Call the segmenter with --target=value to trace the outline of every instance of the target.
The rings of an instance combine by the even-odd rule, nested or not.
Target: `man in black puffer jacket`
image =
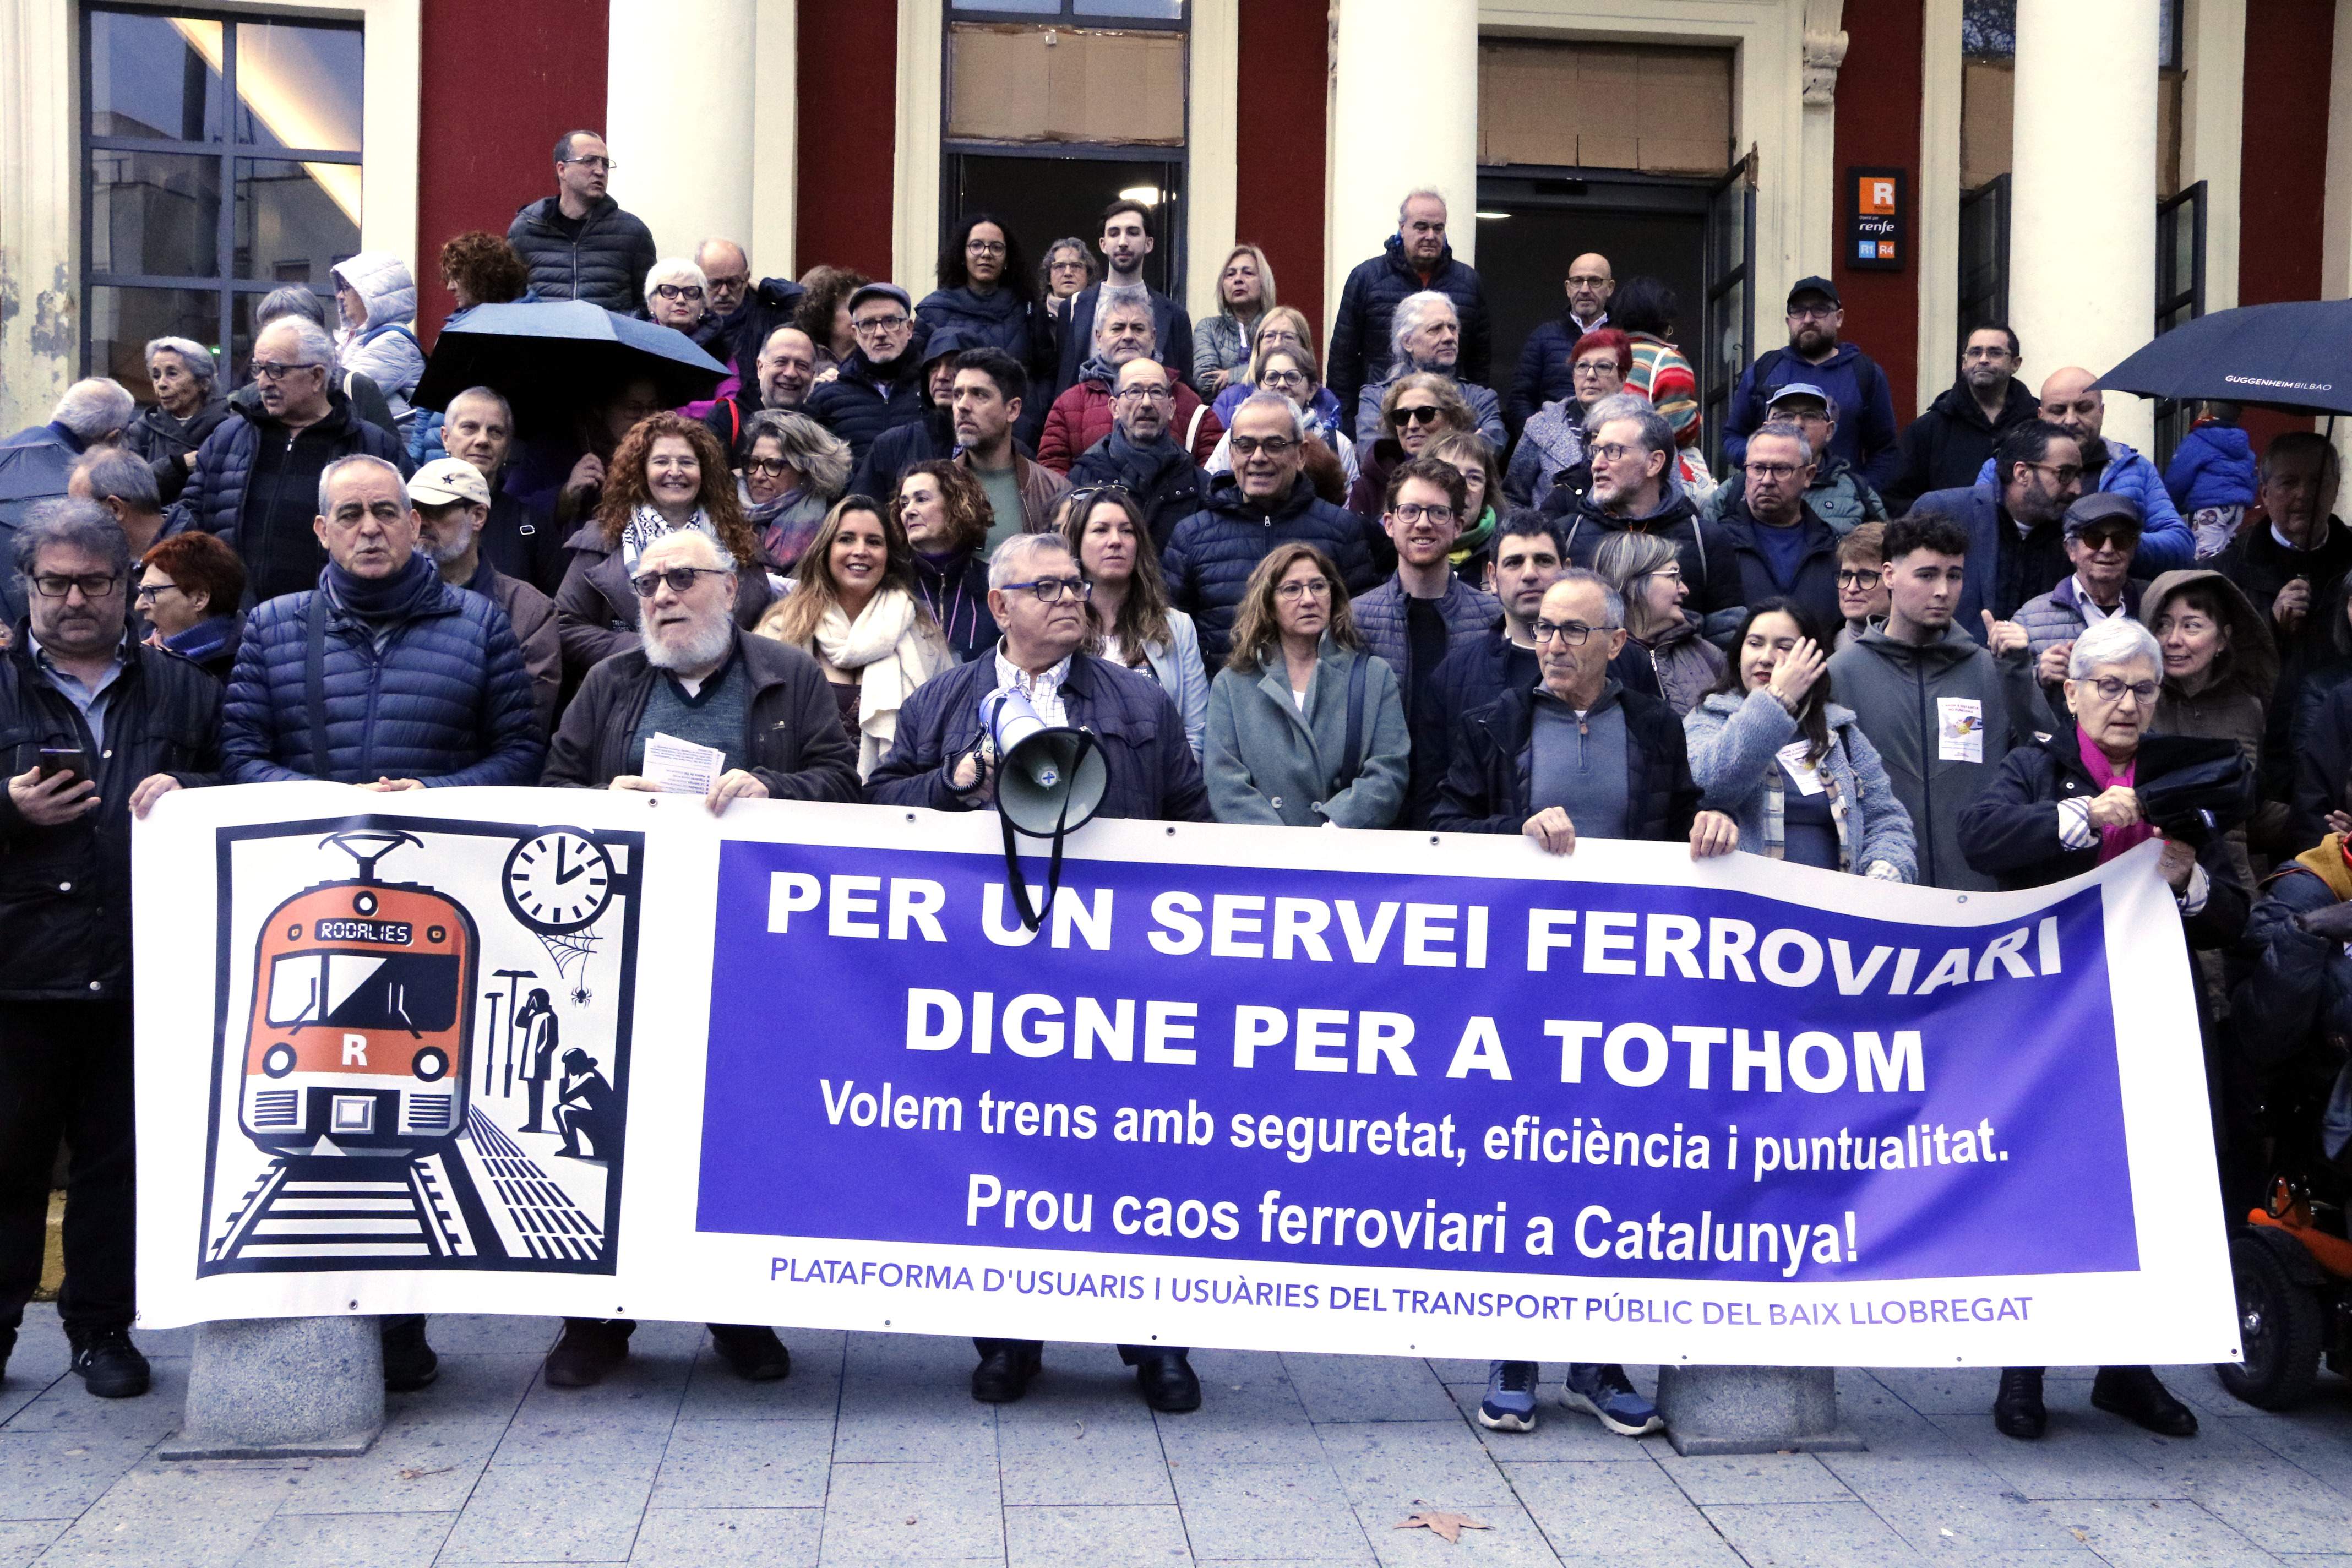
[[[131,820],[170,789],[209,783],[217,768],[217,684],[195,665],[126,635],[132,563],[121,527],[95,501],[50,501],[33,512],[14,540],[16,572],[31,582],[29,621],[19,620],[0,665],[0,732],[8,778],[0,797],[0,1369],[12,1351],[24,1308],[39,1282],[52,1163],[61,1137],[70,1148],[59,1314],[73,1350],[71,1369],[95,1395],[124,1398],[147,1392],[150,1368],[128,1336],[134,1314],[134,1163],[131,940]],[[45,749],[74,751],[74,764],[43,778]]]
[[[1178,524],[1163,552],[1162,566],[1171,602],[1195,619],[1204,666],[1213,673],[1224,665],[1234,624],[1249,577],[1260,561],[1278,545],[1297,541],[1318,545],[1330,558],[1352,596],[1378,582],[1360,519],[1316,496],[1312,480],[1302,474],[1304,434],[1296,405],[1279,394],[1255,394],[1235,409],[1231,441],[1234,472],[1215,479],[1202,509]]]
[[[1362,387],[1387,375],[1391,362],[1391,326],[1395,307],[1410,295],[1428,289],[1444,294],[1454,303],[1461,331],[1457,378],[1467,384],[1486,387],[1491,368],[1492,328],[1482,283],[1475,268],[1456,258],[1445,238],[1448,208],[1442,196],[1426,190],[1411,193],[1399,207],[1399,231],[1385,241],[1381,253],[1357,265],[1346,279],[1331,332],[1324,380],[1347,416],[1352,419]]]
[[[1990,323],[1971,331],[1963,348],[1958,377],[1905,430],[1901,439],[1901,467],[1882,492],[1890,515],[1902,516],[1918,498],[1934,490],[1969,487],[2010,429],[2039,416],[2039,400],[2014,374],[2021,363],[2016,338],[2007,327]]]
[[[803,410],[850,446],[854,463],[862,464],[870,447],[887,430],[921,420],[926,408],[922,384],[922,349],[913,326],[908,291],[892,283],[868,283],[851,295],[850,314],[858,344],[833,380],[821,383],[811,391]]]
[[[319,475],[332,462],[358,453],[401,464],[406,457],[395,435],[356,416],[342,392],[331,385],[334,355],[331,340],[316,324],[291,316],[270,323],[255,342],[256,396],[249,404],[243,393],[231,400],[232,415],[200,447],[179,503],[194,526],[223,539],[247,567],[249,596],[257,603],[309,586],[324,563],[312,527]]]
[[[513,218],[506,237],[529,269],[529,284],[541,300],[582,300],[623,315],[636,311],[647,273],[658,258],[655,242],[645,222],[623,209],[605,194],[612,164],[604,140],[593,132],[574,131],[559,140],[554,153],[558,194],[523,205]]]

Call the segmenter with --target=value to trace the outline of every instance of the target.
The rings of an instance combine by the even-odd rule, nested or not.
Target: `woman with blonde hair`
[[[1202,754],[1209,687],[1192,620],[1171,605],[1152,535],[1140,507],[1128,491],[1118,486],[1079,488],[1057,503],[1055,524],[1091,586],[1087,613],[1099,643],[1092,651],[1108,662],[1153,675],[1175,701],[1196,760]]]
[[[662,410],[641,419],[624,436],[605,470],[596,513],[565,542],[572,558],[554,598],[566,673],[579,676],[605,658],[637,647],[641,608],[631,581],[641,551],[669,532],[692,529],[711,538],[737,566],[737,625],[755,627],[774,596],[761,550],[738,499],[734,481],[718,438],[701,422]]]
[[[1611,674],[1625,687],[1664,700],[1678,718],[1687,715],[1715,685],[1727,665],[1725,655],[1701,635],[1701,623],[1681,608],[1690,591],[1684,580],[1677,546],[1667,538],[1622,530],[1610,534],[1595,553],[1592,568],[1616,588],[1624,602],[1627,641],[1611,666]]]
[[[1460,533],[1449,555],[1456,571],[1474,585],[1483,581],[1503,499],[1502,487],[1503,471],[1497,448],[1477,431],[1450,433],[1424,445],[1422,453],[1456,468],[1464,477],[1467,492]]]
[[[1315,353],[1313,330],[1305,314],[1291,306],[1269,305],[1250,331],[1247,374],[1229,381],[1210,404],[1221,421],[1230,426],[1232,414],[1246,397],[1261,388],[1257,380],[1267,354],[1281,349],[1303,349],[1311,355]],[[1318,386],[1311,405],[1317,416],[1328,428],[1344,428],[1337,398],[1328,388]]]
[[[915,591],[914,552],[902,524],[870,498],[853,494],[831,507],[798,564],[790,594],[768,611],[756,628],[760,634],[802,648],[814,657],[831,686],[845,730],[859,751],[858,777],[865,779],[892,747],[898,715],[913,690],[956,662],[938,625]]]
[[[1204,773],[1213,816],[1220,823],[1387,828],[1402,809],[1411,746],[1397,678],[1386,662],[1368,652],[1354,626],[1344,584],[1331,560],[1315,545],[1295,542],[1277,546],[1258,563],[1243,593],[1228,660],[1211,688]]]
[[[1375,534],[1383,510],[1388,482],[1395,468],[1410,458],[1423,455],[1433,442],[1446,436],[1477,432],[1477,417],[1454,378],[1434,373],[1416,373],[1402,375],[1391,382],[1382,396],[1381,424],[1383,433],[1368,452],[1359,452],[1359,475],[1349,491],[1346,509],[1367,521]]]
[[[780,410],[762,410],[746,422],[742,435],[743,463],[739,474],[739,500],[770,562],[782,571],[795,567],[846,486],[852,470],[848,445],[805,415]]]
[[[1276,289],[1270,264],[1262,249],[1255,244],[1244,243],[1234,246],[1219,271],[1218,313],[1195,324],[1192,383],[1204,400],[1214,399],[1249,363],[1255,352],[1254,331],[1265,313],[1276,305]]]

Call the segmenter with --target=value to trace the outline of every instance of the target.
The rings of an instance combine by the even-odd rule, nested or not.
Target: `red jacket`
[[[1056,397],[1048,413],[1037,451],[1037,462],[1066,475],[1078,456],[1109,435],[1114,424],[1110,386],[1105,383],[1082,380]],[[1189,385],[1178,381],[1174,387],[1173,435],[1181,441],[1187,428],[1193,431],[1191,447],[1195,462],[1204,465],[1223,437],[1224,426]]]

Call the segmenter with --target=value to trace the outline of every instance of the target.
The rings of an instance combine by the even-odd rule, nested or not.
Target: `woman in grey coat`
[[[1730,814],[1739,826],[1739,847],[1772,858],[1893,881],[1912,882],[1917,876],[1913,826],[1873,747],[1851,710],[1832,703],[1818,633],[1800,605],[1776,597],[1749,606],[1733,645],[1733,662],[1712,691],[1684,719],[1691,772],[1710,807]]]
[[[1410,743],[1397,680],[1386,662],[1367,653],[1355,631],[1342,579],[1328,557],[1312,544],[1292,542],[1279,546],[1260,562],[1244,589],[1228,662],[1211,686],[1204,771],[1212,815],[1220,823],[1384,828],[1398,819],[1406,788]]]

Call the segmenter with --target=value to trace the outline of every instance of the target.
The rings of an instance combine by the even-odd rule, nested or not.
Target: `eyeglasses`
[[[1826,321],[1839,313],[1841,307],[1826,304],[1815,306],[1790,306],[1787,311],[1787,319],[1791,321]]]
[[[988,257],[992,256],[1000,257],[1007,254],[1007,247],[1003,242],[979,240],[969,240],[964,247],[968,255]]]
[[[748,288],[749,279],[748,274],[737,275],[706,275],[710,292],[733,291]]]
[[[1425,520],[1433,523],[1443,524],[1454,521],[1456,514],[1454,509],[1449,505],[1440,504],[1403,503],[1394,507],[1392,514],[1399,521],[1409,525]]]
[[[93,574],[76,575],[58,574],[40,574],[30,578],[34,588],[42,597],[63,600],[77,587],[85,600],[95,601],[111,596],[122,580],[119,575],[110,574]]]
[[[1029,590],[1040,603],[1054,604],[1066,596],[1082,603],[1090,596],[1092,584],[1079,576],[1064,578],[1041,578],[1027,582],[1003,584],[1002,591],[1009,595],[1021,590]]]
[[[1263,387],[1302,386],[1307,384],[1307,378],[1302,374],[1294,370],[1268,370],[1260,375],[1258,384]]]
[[[1643,449],[1620,443],[1607,443],[1593,446],[1590,450],[1590,455],[1598,461],[1614,465]]]
[[[251,363],[251,371],[257,380],[275,382],[298,370],[320,368],[316,362],[302,362],[282,363],[257,360]]]
[[[2021,466],[2048,474],[2060,488],[2080,480],[2084,471],[2082,467],[2070,465],[2053,465],[2021,459]]]
[[[1884,568],[1867,570],[1840,569],[1836,574],[1837,584],[1843,588],[1860,588],[1876,585],[1884,580]]]
[[[1684,580],[1682,570],[1677,563],[1671,563],[1654,571],[1637,574],[1637,580],[1654,578],[1666,580],[1679,583]]]
[[[886,334],[908,326],[909,318],[902,313],[884,317],[853,320],[851,326],[854,333],[859,336]]]
[[[1614,280],[1610,278],[1597,275],[1580,275],[1570,274],[1567,279],[1568,284],[1573,287],[1580,287],[1596,289],[1609,285]]]
[[[771,478],[779,478],[792,470],[792,465],[783,458],[751,458],[745,460],[745,471]]]
[[[1617,374],[1619,370],[1618,362],[1613,358],[1604,361],[1579,362],[1571,367],[1573,374],[1579,377],[1596,377]]]
[[[1332,585],[1327,578],[1318,576],[1314,578],[1283,583],[1276,586],[1275,593],[1278,599],[1297,601],[1303,598],[1329,599],[1332,595]]]
[[[700,286],[663,283],[656,286],[654,293],[664,300],[685,299],[698,300],[704,299],[706,290]]]
[[[1556,640],[1568,647],[1580,647],[1586,642],[1595,628],[1581,623],[1553,623],[1538,619],[1531,627],[1532,636],[1538,644]]]
[[[141,605],[152,604],[165,593],[180,591],[177,584],[164,583],[158,584],[142,584],[135,590],[134,600]]]
[[[601,168],[608,172],[617,169],[617,164],[610,157],[601,156],[590,156],[586,157],[568,158],[562,161],[566,163],[577,164],[593,169]]]
[[[674,594],[683,595],[691,591],[697,579],[702,575],[727,576],[733,574],[719,569],[693,568],[673,568],[641,574],[631,578],[631,584],[637,596],[643,599],[651,599],[661,586],[667,584]]]
[[[1172,391],[1167,386],[1156,384],[1139,384],[1119,389],[1115,395],[1118,398],[1145,398],[1154,400],[1172,400]]]
[[[1278,458],[1299,447],[1300,443],[1289,437],[1234,437],[1230,438],[1231,452],[1237,457],[1246,458],[1262,452],[1268,457]]]
[[[2144,706],[2154,701],[2160,691],[2158,683],[2152,680],[2128,683],[2107,676],[2088,681],[2103,702],[2111,703],[2118,702],[2127,693],[2134,698],[2137,704]]]
[[[1800,466],[1782,463],[1751,462],[1745,465],[1745,472],[1753,479],[1776,480],[1790,478],[1801,470]]]
[[[1089,269],[1089,262],[1079,258],[1066,258],[1051,261],[1047,269],[1052,272],[1084,272]]]
[[[1442,410],[1434,405],[1400,406],[1394,411],[1391,423],[1400,427],[1409,425],[1433,424],[1442,417]]]

